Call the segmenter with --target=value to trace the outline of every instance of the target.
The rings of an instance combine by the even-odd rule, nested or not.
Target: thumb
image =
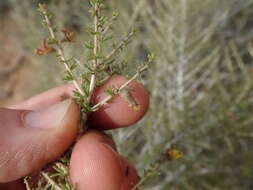
[[[79,110],[77,105],[71,100],[67,100],[44,109],[33,111],[20,110],[2,109],[0,107],[0,183],[9,182],[18,179],[38,170],[48,163],[58,158],[74,140],[77,132],[79,121]]]

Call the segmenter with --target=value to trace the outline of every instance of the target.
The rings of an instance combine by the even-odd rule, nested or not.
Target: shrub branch
[[[48,174],[42,171],[41,174],[51,185],[55,190],[65,190],[61,188]]]
[[[72,76],[73,80],[72,79],[73,84],[78,91],[82,96],[84,96],[84,92],[83,91],[76,80],[75,81],[73,73],[72,71],[68,65],[67,63],[67,59],[65,57],[63,49],[60,43],[57,39],[53,28],[51,24],[51,22],[49,18],[49,14],[44,5],[39,5],[39,7],[45,19],[46,24],[52,39],[55,40],[55,46],[61,60],[61,61],[64,65],[67,72]]]
[[[100,49],[100,45],[98,33],[99,31],[98,20],[100,17],[100,7],[98,2],[96,2],[95,5],[94,26],[94,33],[95,31],[94,38],[94,44],[93,53],[94,58],[93,63],[94,71],[91,76],[89,91],[88,102],[90,102],[91,98],[91,97],[96,86],[96,72],[95,74],[96,69],[98,66],[98,60],[97,56],[98,52]]]

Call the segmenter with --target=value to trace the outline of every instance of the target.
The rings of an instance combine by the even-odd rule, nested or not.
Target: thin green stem
[[[126,45],[126,41],[127,42],[134,36],[135,32],[136,31],[131,31],[121,42],[118,46],[111,51],[105,58],[107,59],[105,60],[109,60],[111,58],[119,51]]]

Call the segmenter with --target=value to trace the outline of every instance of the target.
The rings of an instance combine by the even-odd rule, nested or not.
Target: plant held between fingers
[[[43,24],[49,32],[49,37],[42,40],[41,48],[36,48],[35,53],[40,56],[52,53],[56,54],[58,61],[65,69],[65,73],[64,80],[73,84],[75,88],[74,93],[74,99],[80,108],[82,121],[81,122],[95,125],[95,127],[102,129],[106,124],[107,128],[123,127],[133,124],[143,116],[147,110],[149,101],[147,92],[141,83],[136,81],[147,68],[154,58],[154,54],[149,54],[147,60],[136,69],[136,73],[131,77],[123,77],[118,75],[122,73],[119,64],[118,55],[128,44],[137,31],[131,29],[119,43],[113,43],[111,48],[109,45],[113,37],[109,33],[112,27],[113,21],[117,19],[118,14],[114,12],[111,18],[102,15],[102,12],[105,7],[103,0],[90,0],[91,9],[90,12],[93,22],[87,30],[91,40],[84,43],[85,48],[89,51],[89,55],[86,61],[81,63],[77,57],[67,57],[64,50],[66,45],[76,42],[74,38],[74,32],[67,29],[59,30],[53,23],[53,16],[48,10],[46,4],[39,4],[39,11],[43,17]],[[66,189],[69,190],[76,189],[71,183],[68,172],[69,157],[71,149],[53,165],[54,172],[41,171],[42,181],[38,182],[36,189],[41,189],[50,188],[60,190]],[[101,115],[103,115],[105,111],[110,114],[115,113],[114,109],[118,107],[126,114],[132,117],[129,121],[124,120],[122,113],[116,114],[114,121],[102,119]],[[30,178],[26,176],[25,181],[27,189],[32,189],[29,185]],[[89,112],[90,116],[88,122],[86,117]],[[81,74],[75,75],[77,69]],[[80,71],[83,63],[84,69]],[[80,133],[85,130],[81,128]],[[45,186],[45,180],[47,185]]]

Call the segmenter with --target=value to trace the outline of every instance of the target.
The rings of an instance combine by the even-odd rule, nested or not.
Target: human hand
[[[42,168],[48,163],[58,159],[64,152],[75,140],[78,130],[80,119],[78,106],[69,98],[72,97],[73,85],[64,85],[45,92],[17,105],[10,107],[12,109],[0,108],[0,189],[11,190],[21,190],[25,189],[22,183],[19,179],[29,174],[38,172]],[[75,145],[71,156],[70,165],[70,174],[72,182],[77,184],[77,190],[83,190],[87,189],[92,190],[129,190],[138,182],[138,177],[135,168],[124,158],[118,154],[113,140],[101,131],[92,129],[87,131]],[[129,114],[125,119],[133,120]],[[112,121],[115,116],[110,115]],[[107,126],[103,126],[102,129],[107,129]],[[104,116],[100,113],[100,118]],[[117,128],[116,124],[112,128]]]

